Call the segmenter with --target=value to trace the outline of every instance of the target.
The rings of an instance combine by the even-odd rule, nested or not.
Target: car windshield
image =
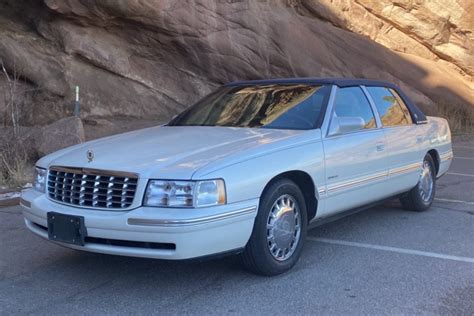
[[[326,104],[330,93],[330,87],[302,84],[283,85],[279,84],[225,86],[205,97],[173,119],[167,126],[218,126],[287,129],[312,129],[318,127],[322,110]]]

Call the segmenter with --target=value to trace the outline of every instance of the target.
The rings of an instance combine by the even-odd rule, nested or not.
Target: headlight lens
[[[221,204],[225,204],[226,202],[225,186],[223,180],[209,180],[205,181],[199,181],[197,184],[195,204],[197,207],[204,206],[216,205]]]
[[[45,187],[47,172],[47,170],[42,168],[35,167],[34,182],[34,183],[33,187],[38,191],[44,193],[45,191]]]
[[[144,206],[171,207],[199,207],[217,205],[226,203],[226,198],[224,180],[217,180],[191,181],[157,180],[150,180],[148,184],[144,201]]]

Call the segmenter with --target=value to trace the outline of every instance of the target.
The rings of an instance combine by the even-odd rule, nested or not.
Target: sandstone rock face
[[[471,76],[474,74],[474,2],[467,0],[403,0],[399,1],[373,0],[312,0],[302,2],[307,10],[312,14],[327,20],[336,25],[364,35],[381,44],[396,51],[415,55],[432,60],[440,59],[452,63],[455,67]]]
[[[82,120],[76,117],[66,117],[48,125],[27,127],[23,126],[18,127],[16,137],[11,127],[4,128],[0,127],[0,150],[8,150],[15,145],[14,142],[21,142],[22,147],[25,151],[25,158],[32,159],[36,159],[43,156],[61,149],[67,147],[86,141]]]
[[[27,85],[37,88],[38,92],[32,96],[25,119],[27,124],[46,124],[72,113],[74,85],[81,86],[82,117],[130,117],[161,120],[167,119],[219,85],[234,80],[280,77],[327,76],[359,77],[388,80],[401,85],[416,102],[429,105],[440,101],[474,106],[473,61],[473,6],[470,0],[390,1],[350,0],[258,0],[179,1],[169,0],[48,0],[43,1],[7,0],[0,3],[0,57],[10,70],[17,65]]]
[[[37,152],[40,157],[56,151],[85,141],[85,136],[82,121],[76,117],[68,117],[57,121],[52,124],[43,127],[35,137],[35,142],[37,146]]]

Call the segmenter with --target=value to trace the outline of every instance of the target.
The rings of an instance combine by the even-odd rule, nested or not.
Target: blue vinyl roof
[[[336,85],[340,87],[345,87],[362,85],[369,86],[381,86],[393,88],[397,88],[397,86],[391,83],[385,81],[371,80],[367,79],[347,78],[326,78],[308,77],[306,78],[283,78],[269,79],[255,80],[237,81],[226,84],[226,86],[253,85],[280,84],[317,84]]]

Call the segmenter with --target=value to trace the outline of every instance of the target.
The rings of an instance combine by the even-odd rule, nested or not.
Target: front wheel
[[[283,179],[275,182],[266,189],[261,199],[258,212],[251,237],[242,255],[242,260],[245,267],[251,271],[258,274],[270,276],[280,274],[290,269],[298,260],[301,253],[307,230],[307,217],[306,206],[303,194],[297,185],[289,179]]]
[[[431,205],[434,199],[436,188],[436,178],[435,165],[432,156],[428,154],[424,157],[423,166],[418,184],[411,190],[400,197],[401,202],[403,207],[408,210],[417,211],[424,211],[428,209]]]

